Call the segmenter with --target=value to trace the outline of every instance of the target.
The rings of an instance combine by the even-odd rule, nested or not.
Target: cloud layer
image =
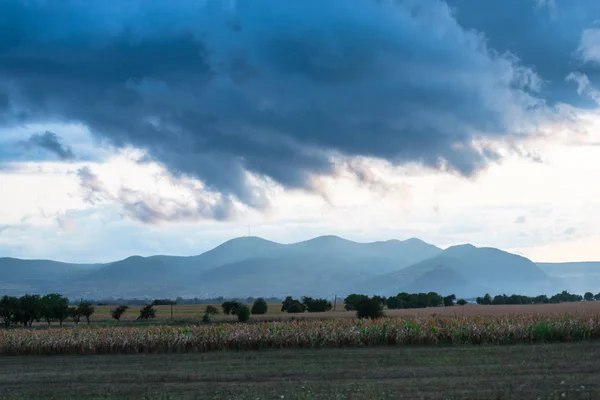
[[[552,92],[557,99],[568,72],[568,55],[554,61],[555,71],[546,70],[540,53],[530,52],[540,43],[551,44],[553,22],[574,34],[571,52],[576,52],[584,29],[592,23],[581,17],[557,22],[550,11],[540,10],[541,2],[509,1],[507,8],[520,19],[516,29],[494,25],[495,7],[482,8],[478,2],[426,0],[393,1],[389,0],[217,1],[93,1],[33,2],[9,0],[0,3],[0,94],[0,115],[13,123],[55,121],[85,124],[91,132],[115,145],[140,148],[174,173],[199,178],[208,189],[259,208],[266,206],[264,196],[249,184],[247,171],[287,187],[308,188],[311,175],[334,172],[333,159],[340,156],[368,156],[396,163],[415,162],[434,168],[451,169],[468,176],[501,157],[493,150],[473,144],[474,139],[517,137],[531,133],[549,115],[544,94]],[[525,33],[527,17],[535,32],[509,55],[511,37],[518,31]],[[578,7],[596,7],[592,1],[582,1]],[[593,78],[589,64],[583,72]],[[553,7],[562,7],[568,3],[558,1]]]

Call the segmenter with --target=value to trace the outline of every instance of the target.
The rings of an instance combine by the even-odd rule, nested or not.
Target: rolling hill
[[[534,294],[557,290],[562,286],[560,281],[547,275],[541,268],[531,261],[523,257],[493,248],[479,248],[469,244],[450,247],[434,256],[392,273],[383,274],[353,286],[349,291],[357,291],[381,294],[395,294],[402,291],[411,292],[425,291],[429,288],[433,289],[437,288],[441,293],[453,293],[463,296],[476,296],[486,292],[494,294],[509,293]]]

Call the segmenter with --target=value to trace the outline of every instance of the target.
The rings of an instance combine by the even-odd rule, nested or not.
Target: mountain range
[[[578,291],[600,291],[600,263],[535,263],[524,257],[493,248],[481,248],[466,244],[442,249],[418,239],[380,241],[369,243],[360,243],[333,236],[322,236],[307,241],[290,244],[282,244],[255,237],[243,237],[230,240],[211,250],[196,256],[184,257],[158,255],[149,257],[134,256],[114,262],[102,264],[73,264],[44,260],[25,260],[10,258],[0,258],[0,295],[11,294],[60,292],[72,298],[86,298],[101,299],[127,297],[173,298],[178,297],[256,297],[309,296],[330,297],[356,293],[391,295],[402,291],[411,292],[435,291],[444,294],[453,293],[460,297],[471,297],[489,293],[550,294],[564,289]]]

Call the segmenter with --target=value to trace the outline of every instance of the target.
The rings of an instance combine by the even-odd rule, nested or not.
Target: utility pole
[[[171,320],[173,320],[173,305],[171,302],[170,314],[171,312]]]
[[[334,306],[333,311],[336,311],[337,297],[337,295],[335,295],[334,300]]]

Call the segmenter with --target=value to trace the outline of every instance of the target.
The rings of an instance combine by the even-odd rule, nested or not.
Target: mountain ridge
[[[59,291],[73,296],[116,297],[138,296],[149,297],[206,296],[210,293],[219,296],[237,296],[298,295],[325,296],[362,291],[390,295],[400,291],[425,290],[429,287],[458,292],[457,295],[480,295],[482,290],[497,291],[549,290],[562,284],[563,277],[544,272],[544,267],[553,272],[554,267],[543,263],[539,265],[524,257],[491,247],[476,247],[469,243],[452,246],[442,249],[414,237],[404,240],[393,239],[368,242],[359,242],[332,235],[325,235],[298,242],[284,244],[254,236],[232,238],[205,252],[190,256],[155,255],[146,257],[137,255],[107,263],[86,264],[66,263],[49,260],[23,260],[5,257],[0,259],[0,273],[19,267],[18,273],[0,275],[0,295],[4,286],[13,292],[21,290],[44,292]]]

